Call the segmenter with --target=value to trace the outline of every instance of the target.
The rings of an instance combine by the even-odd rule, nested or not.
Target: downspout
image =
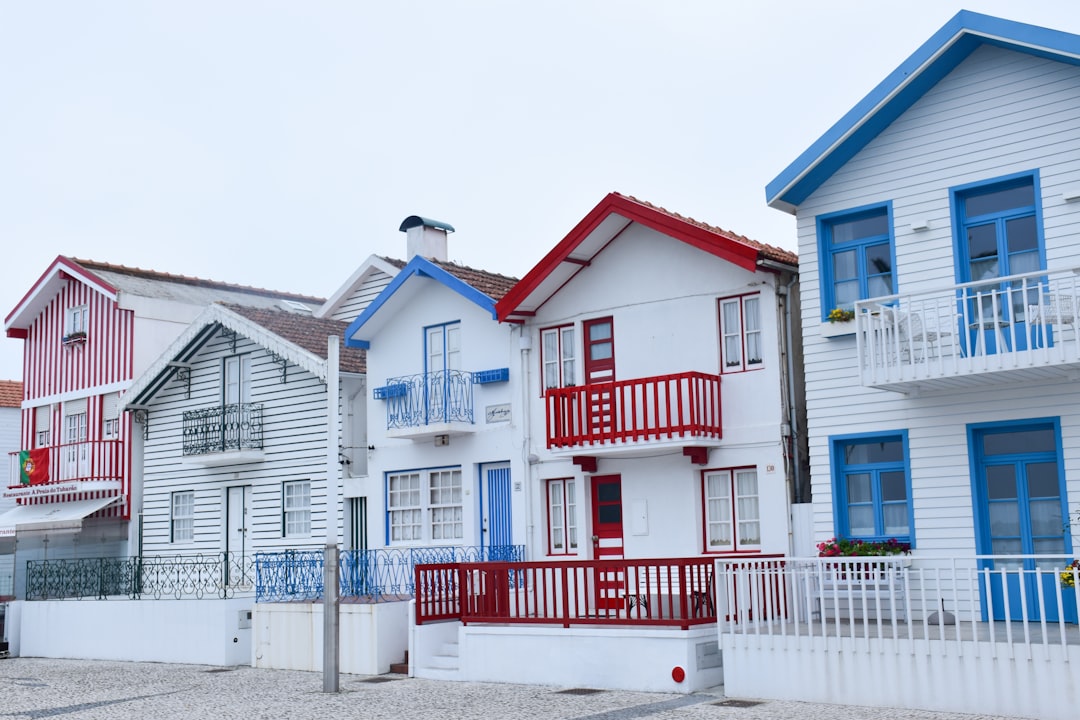
[[[792,324],[792,304],[790,300],[792,288],[798,279],[798,275],[793,273],[788,283],[783,287],[787,377],[788,395],[787,406],[793,468],[793,479],[794,485],[793,502],[797,504],[802,502],[802,464],[800,454],[800,429],[797,422],[797,409],[795,403],[795,381]]]
[[[530,382],[530,365],[531,335],[527,333],[527,328],[523,323],[519,328],[519,341],[521,370],[520,374],[522,389],[522,445],[521,452],[525,473],[525,481],[523,491],[525,495],[526,537],[525,560],[529,557],[534,537],[534,525],[531,507],[531,496],[533,489],[533,465],[530,461],[531,433]]]

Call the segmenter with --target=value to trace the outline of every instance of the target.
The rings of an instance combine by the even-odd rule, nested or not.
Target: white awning
[[[40,531],[76,532],[81,530],[83,519],[89,515],[102,509],[120,500],[118,496],[66,502],[58,502],[19,506],[0,515],[0,537],[13,537],[17,532]]]

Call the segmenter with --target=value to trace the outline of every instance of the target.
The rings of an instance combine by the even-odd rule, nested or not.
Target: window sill
[[[850,321],[836,322],[823,322],[820,326],[820,335],[824,338],[834,338],[854,335],[856,331],[855,324],[855,320]]]

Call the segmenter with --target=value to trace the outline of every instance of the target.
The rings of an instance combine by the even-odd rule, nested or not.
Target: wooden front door
[[[623,558],[623,510],[621,494],[621,479],[619,475],[593,476],[591,488],[592,500],[593,556],[595,560]],[[594,581],[596,606],[599,614],[623,610],[626,604],[625,598],[626,578],[622,568],[606,568],[600,565],[596,567]]]
[[[583,322],[585,349],[585,359],[584,363],[585,381],[588,388],[586,415],[589,440],[599,440],[610,434],[613,429],[614,407],[613,383],[615,379],[615,367],[613,325],[612,318],[608,317]]]

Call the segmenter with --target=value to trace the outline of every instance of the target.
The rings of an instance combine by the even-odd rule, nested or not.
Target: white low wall
[[[390,664],[403,661],[408,645],[408,601],[367,604],[347,603],[339,605],[339,670],[348,674],[376,675],[389,672]],[[293,603],[259,603],[254,608],[254,667],[314,671],[322,671],[323,635],[323,605],[316,602],[297,602]]]
[[[227,666],[251,664],[252,642],[249,615],[254,604],[253,598],[232,599],[164,600],[88,600],[20,601],[15,616],[19,624],[19,655],[26,657],[37,657],[180,663]]]
[[[916,640],[914,653],[906,640],[829,637],[823,638],[721,635],[721,647],[725,662],[725,693],[728,697],[791,700],[1034,718],[1042,720],[1075,720],[1080,706],[1080,686],[1075,679],[1080,663],[1080,646],[1029,646],[1019,644],[993,652],[985,643],[979,648],[970,642]]]
[[[667,692],[688,693],[719,685],[724,679],[715,626],[709,625],[687,630],[652,628],[543,627],[520,625],[458,625],[459,668],[457,678],[464,681],[496,682]],[[427,626],[415,628],[417,656],[412,661],[416,676],[426,677],[424,647],[435,644],[421,641]],[[679,667],[684,675],[682,682],[675,681],[672,673]],[[436,624],[430,632],[444,635],[446,629]],[[446,677],[436,671],[431,677]]]

